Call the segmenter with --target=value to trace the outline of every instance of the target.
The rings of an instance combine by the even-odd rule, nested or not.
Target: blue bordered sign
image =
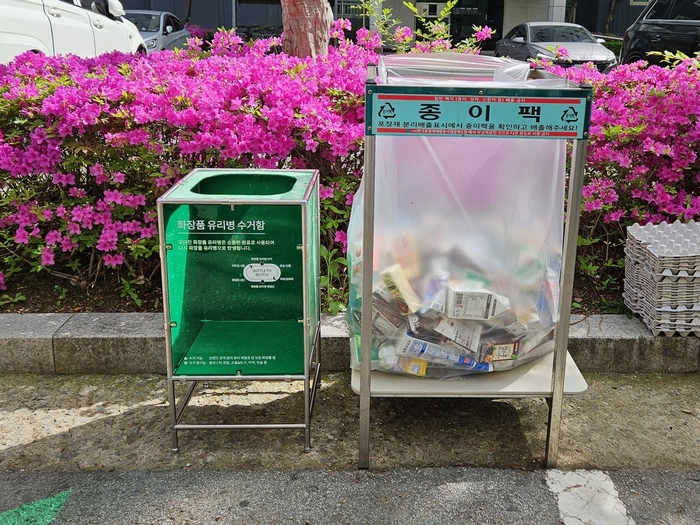
[[[590,118],[591,89],[524,90],[494,91],[450,88],[401,88],[397,86],[381,86],[373,85],[367,87],[366,108],[366,135],[425,135],[530,138],[586,139]]]

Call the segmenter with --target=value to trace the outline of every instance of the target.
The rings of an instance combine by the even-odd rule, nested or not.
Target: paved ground
[[[0,385],[0,429],[12,429],[0,433],[0,471],[106,471],[198,469],[271,471],[304,469],[313,470],[355,471],[358,463],[359,397],[350,389],[348,373],[325,374],[312,421],[312,452],[303,453],[303,432],[296,430],[181,431],[180,454],[170,452],[169,418],[163,376],[3,376]],[[700,373],[689,374],[619,375],[585,374],[590,389],[581,397],[565,401],[558,468],[566,469],[657,469],[676,470],[700,468]],[[543,399],[433,399],[388,398],[371,400],[371,464],[374,469],[469,466],[520,469],[542,469],[547,423],[547,406]],[[194,397],[183,421],[188,423],[303,422],[303,398],[299,383],[259,383],[211,384]]]
[[[221,472],[203,471],[107,473],[10,473],[0,478],[0,522],[4,525],[46,525],[217,524],[279,524],[328,525],[353,524],[388,525],[403,524],[556,525],[695,525],[700,523],[700,471],[674,472],[652,472],[550,471],[530,472],[476,468],[429,468],[425,469],[398,469],[386,472],[340,472],[318,471],[279,472]]]
[[[542,465],[548,408],[543,400],[376,399],[372,401],[371,470],[358,472],[358,396],[349,389],[349,373],[325,374],[313,421],[313,451],[304,454],[301,431],[182,431],[180,454],[171,453],[163,376],[116,375],[60,376],[1,376],[0,393],[0,525],[99,524],[352,524],[434,524],[698,525],[700,520],[700,374],[585,374],[590,389],[584,396],[565,401],[558,471],[544,471]],[[192,401],[191,418],[201,422],[300,415],[301,394],[291,383],[210,384]]]

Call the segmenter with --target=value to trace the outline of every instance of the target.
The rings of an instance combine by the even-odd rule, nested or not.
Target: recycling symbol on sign
[[[391,119],[396,117],[396,113],[395,109],[391,104],[387,102],[381,106],[378,112],[379,117]]]
[[[570,107],[565,110],[562,115],[561,118],[562,121],[569,123],[577,122],[579,118],[578,114],[574,107]]]

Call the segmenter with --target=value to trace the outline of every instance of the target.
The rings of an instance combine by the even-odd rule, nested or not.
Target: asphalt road
[[[348,472],[312,471],[274,472],[225,471],[194,471],[103,473],[7,472],[0,475],[0,525],[38,525],[83,524],[87,525],[168,524],[300,524],[304,525],[339,524],[519,524],[614,525],[695,525],[700,523],[700,471],[667,472],[639,471],[612,472],[594,471],[524,471],[475,468],[425,468]]]

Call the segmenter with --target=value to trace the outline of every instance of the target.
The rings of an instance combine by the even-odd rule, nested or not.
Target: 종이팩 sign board
[[[431,88],[427,93],[425,88],[403,88],[374,85],[367,89],[366,122],[366,134],[371,135],[422,135],[518,138],[582,139],[586,137],[590,119],[590,90],[577,89],[567,90],[520,90],[515,96],[512,89],[505,95],[502,90],[483,90],[448,88]]]

